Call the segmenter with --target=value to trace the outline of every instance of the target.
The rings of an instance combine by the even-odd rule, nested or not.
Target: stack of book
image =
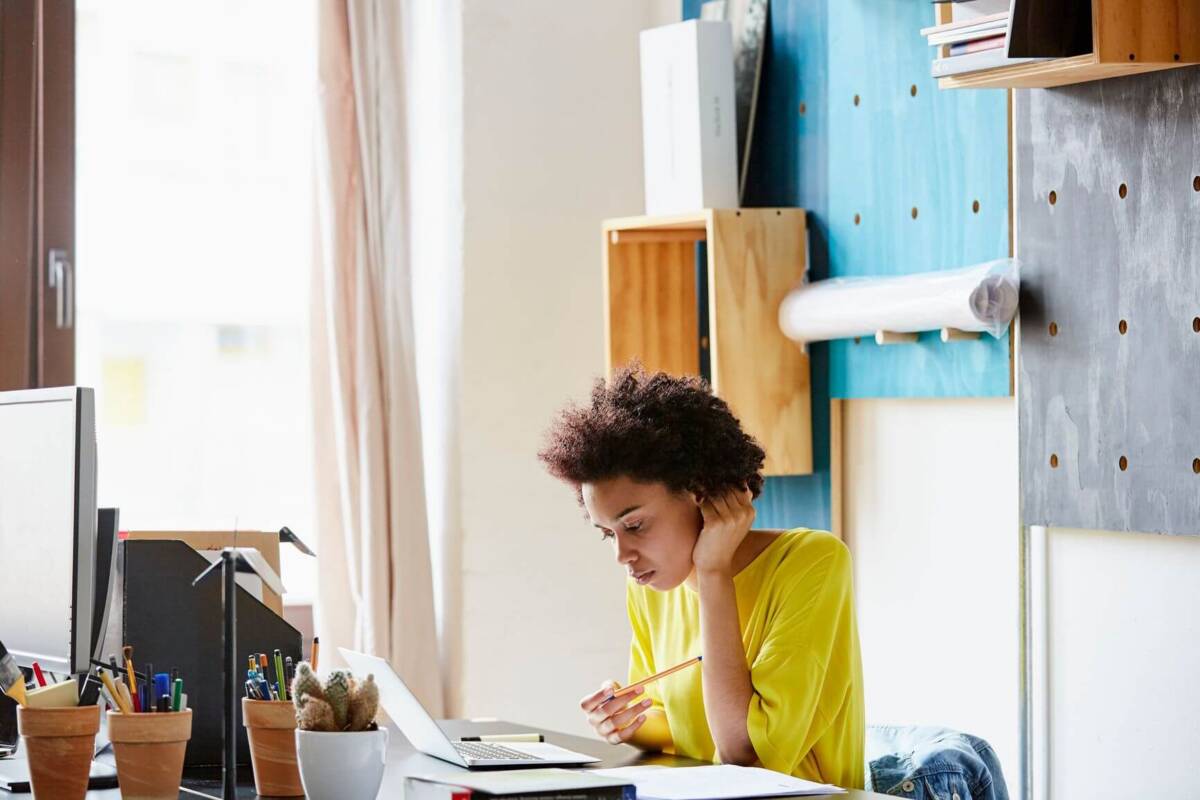
[[[1028,61],[1033,59],[1012,59],[1007,57],[1007,46],[1008,12],[1002,12],[922,29],[921,34],[927,37],[929,45],[938,47],[940,56],[932,62],[932,76],[939,77],[972,72]]]

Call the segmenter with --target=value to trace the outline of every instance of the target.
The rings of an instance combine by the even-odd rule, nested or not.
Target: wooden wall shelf
[[[1200,61],[1200,0],[1092,0],[1092,52],[1084,55],[1018,64],[938,79],[940,88],[1047,88],[1192,65]],[[937,25],[950,22],[951,4],[938,4],[936,15]],[[1048,20],[1046,24],[1062,24],[1057,20]]]
[[[747,430],[767,451],[766,475],[810,474],[813,470],[809,359],[798,346],[783,335],[778,323],[778,309],[786,293],[802,280],[806,268],[807,238],[804,210],[792,208],[755,208],[751,209],[708,209],[685,215],[610,219],[603,223],[606,367],[609,372],[637,357],[650,370],[680,375],[700,375],[702,360],[708,359],[710,381],[717,395],[726,400]],[[707,242],[707,268],[697,271],[695,243]]]

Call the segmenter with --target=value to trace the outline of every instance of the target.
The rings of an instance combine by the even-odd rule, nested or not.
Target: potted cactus
[[[301,781],[309,800],[375,800],[382,781],[389,732],[375,722],[379,699],[378,689],[372,674],[360,681],[345,671],[333,671],[323,685],[306,661],[298,665],[292,687],[297,719],[296,742]]]

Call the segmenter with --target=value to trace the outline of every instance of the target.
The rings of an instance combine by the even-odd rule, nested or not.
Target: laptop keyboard
[[[543,759],[501,745],[475,742],[452,742],[458,753],[468,759],[487,760],[508,760],[537,761]]]

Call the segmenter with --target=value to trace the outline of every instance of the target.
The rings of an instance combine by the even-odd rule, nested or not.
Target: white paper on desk
[[[568,792],[578,790],[622,786],[632,783],[629,779],[601,775],[594,771],[569,770],[557,768],[484,772],[457,772],[436,774],[412,775],[415,779],[464,787],[495,795],[524,794],[544,792]]]
[[[846,790],[825,784],[820,784],[765,769],[730,765],[707,766],[674,768],[650,766],[592,770],[592,774],[630,781],[636,785],[638,800],[731,800],[737,798],[841,794]]]

